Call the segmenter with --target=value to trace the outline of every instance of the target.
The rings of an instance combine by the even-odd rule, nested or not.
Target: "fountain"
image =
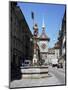
[[[37,39],[38,31],[38,27],[36,23],[33,28],[34,30],[34,35],[33,39],[34,43],[34,52],[32,61],[32,65],[31,65],[27,67],[22,67],[21,70],[22,74],[22,78],[40,78],[48,76],[48,66],[40,64],[42,62],[40,61],[39,60],[38,50],[37,43]]]

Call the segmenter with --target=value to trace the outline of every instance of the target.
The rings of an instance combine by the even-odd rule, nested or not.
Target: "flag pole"
[[[34,12],[32,12],[32,14],[33,26],[34,28]]]

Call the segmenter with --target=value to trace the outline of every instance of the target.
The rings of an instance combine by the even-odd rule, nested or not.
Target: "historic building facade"
[[[60,52],[59,50],[60,55],[59,59],[59,63],[63,65],[63,68],[65,68],[66,58],[66,9],[65,11],[62,22],[61,29],[59,32],[59,36],[58,39],[60,47]]]
[[[53,48],[48,48],[48,63],[51,64],[52,64],[52,60],[55,59],[55,49]]]
[[[10,2],[10,52],[11,56],[10,54],[11,59],[10,63],[11,67],[10,66],[11,70],[11,80],[18,79],[22,78],[21,77],[20,67],[21,65],[24,61],[26,59],[32,60],[33,56],[33,42],[29,40],[33,37],[33,36],[28,26],[24,16],[21,10],[17,4],[16,2]],[[32,53],[29,53],[30,52]]]
[[[59,53],[60,51],[59,50],[60,46],[58,40],[55,44],[54,48],[55,52],[55,58],[59,59]]]
[[[56,59],[58,64],[59,54],[59,44],[60,43],[56,42],[53,48],[49,48],[48,51],[48,61],[51,65],[52,64],[52,60],[55,61]]]

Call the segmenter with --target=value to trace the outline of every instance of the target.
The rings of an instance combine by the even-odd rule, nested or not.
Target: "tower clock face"
[[[47,46],[43,43],[41,46],[42,49],[45,49],[46,47]]]

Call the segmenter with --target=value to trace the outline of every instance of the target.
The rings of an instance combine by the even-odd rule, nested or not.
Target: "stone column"
[[[37,65],[38,64],[38,60],[37,47],[37,39],[38,31],[38,27],[36,23],[33,28],[34,30],[34,39],[33,37],[34,43],[34,48],[33,61],[33,65]]]

